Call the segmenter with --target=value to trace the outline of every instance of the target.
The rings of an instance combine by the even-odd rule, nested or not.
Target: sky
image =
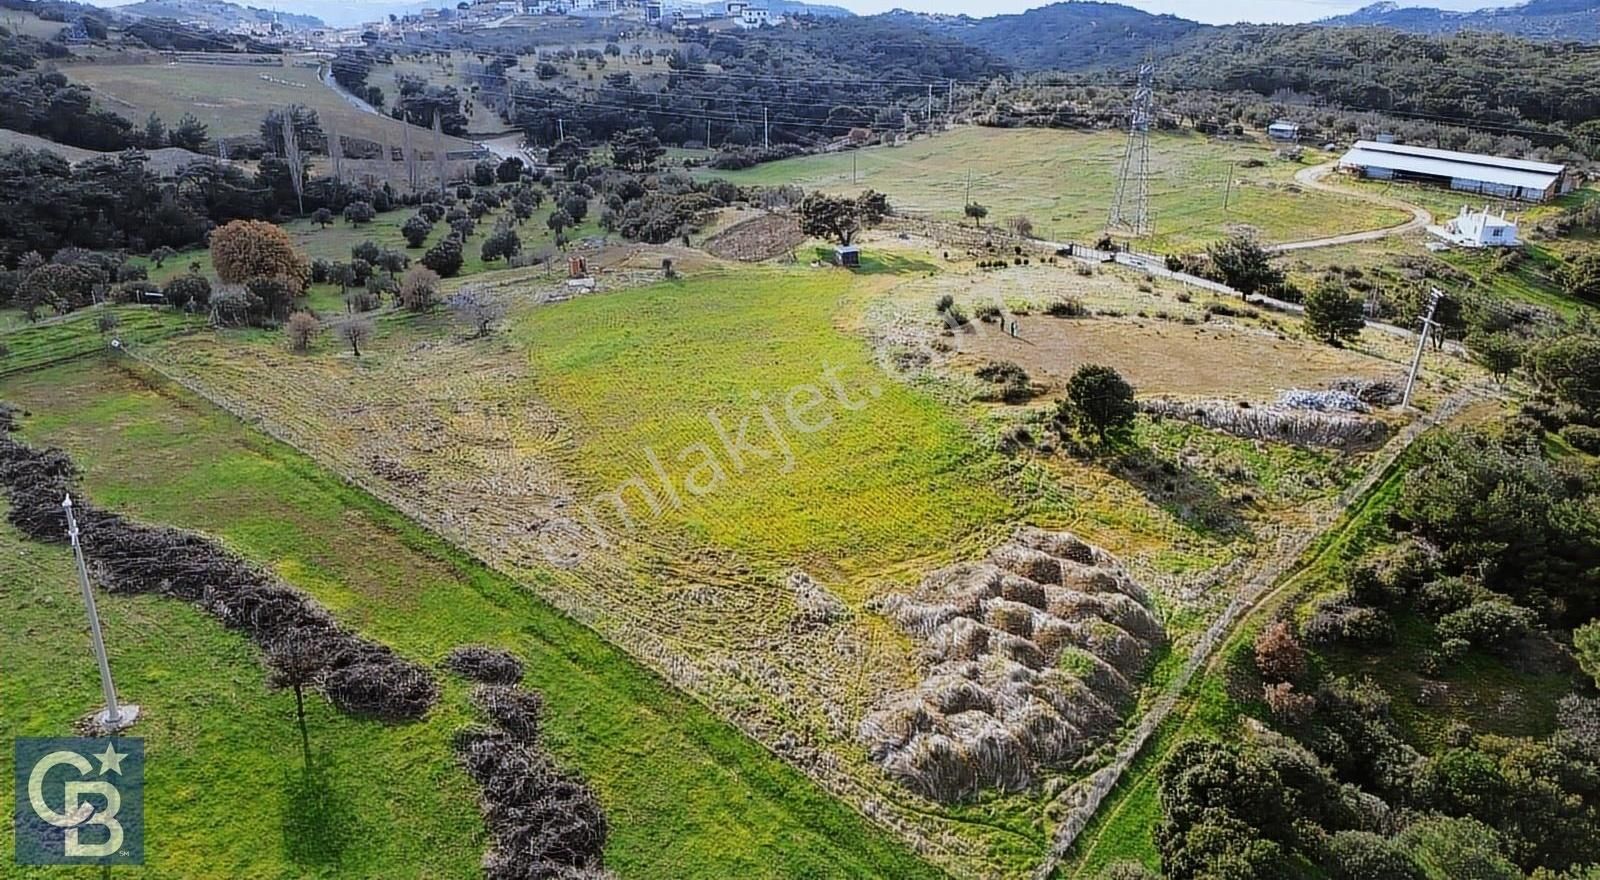
[[[1374,0],[1209,0],[1120,0],[1126,4],[1157,14],[1169,14],[1213,24],[1219,24],[1243,21],[1279,23],[1312,21],[1353,11]],[[899,7],[915,11],[983,16],[1020,12],[1043,4],[1038,0],[811,0],[842,6],[864,15],[880,12]],[[327,16],[326,0],[233,0],[239,4]],[[1505,0],[1400,0],[1400,5],[1465,10],[1494,6],[1511,5]],[[339,5],[342,10],[369,8],[374,12],[361,18],[374,18],[401,5],[416,5],[414,0],[345,0]],[[121,5],[132,0],[88,0],[98,6]]]

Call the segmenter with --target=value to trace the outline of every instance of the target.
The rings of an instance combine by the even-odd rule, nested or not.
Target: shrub
[[[372,222],[375,218],[376,212],[372,204],[365,201],[356,201],[346,205],[343,214],[345,220],[353,226],[357,226]]]
[[[1052,317],[1065,318],[1083,317],[1087,315],[1087,310],[1080,300],[1069,297],[1053,301],[1045,306],[1044,313]]]
[[[360,260],[370,264],[376,263],[380,257],[381,249],[376,243],[370,240],[366,240],[352,247],[351,252],[352,260]]]
[[[1437,624],[1438,633],[1443,640],[1459,639],[1479,648],[1494,648],[1521,636],[1535,621],[1535,612],[1500,599],[1487,599],[1475,602],[1467,607],[1445,615]]]
[[[431,310],[438,302],[440,276],[431,269],[420,265],[411,267],[401,278],[398,293],[399,304],[408,311],[417,312],[425,312]]]
[[[1013,403],[1025,400],[1032,396],[1032,387],[1029,377],[1023,368],[1016,364],[1008,361],[996,361],[984,365],[975,371],[977,378],[998,386],[998,396],[1004,401]]]
[[[1562,438],[1573,447],[1583,452],[1593,455],[1600,455],[1600,428],[1577,424],[1569,424],[1561,429],[1559,433]]]
[[[444,664],[447,669],[459,675],[485,684],[514,685],[521,681],[524,670],[521,660],[509,652],[484,646],[470,645],[453,649],[446,657]]]
[[[1002,310],[997,304],[991,303],[985,303],[974,308],[974,316],[979,320],[986,323],[992,323],[998,320],[1002,317]]]
[[[1263,700],[1275,718],[1291,726],[1303,723],[1313,715],[1316,707],[1315,698],[1311,695],[1296,691],[1291,683],[1286,680],[1276,683],[1263,684]]]
[[[1424,880],[1421,870],[1412,859],[1388,840],[1374,833],[1362,831],[1340,831],[1335,833],[1327,843],[1323,863],[1331,880]]]
[[[401,231],[408,247],[413,249],[422,247],[433,226],[432,222],[422,214],[418,213],[408,218],[402,226]]]
[[[304,352],[308,350],[312,342],[320,330],[320,322],[311,314],[307,312],[296,312],[289,317],[285,327],[285,331],[291,351]]]
[[[509,259],[521,252],[521,241],[513,228],[503,227],[498,229],[485,239],[481,248],[481,257],[486,262],[501,258]]]
[[[945,313],[954,306],[955,302],[953,296],[949,294],[943,294],[936,302],[936,311],[941,314]]]
[[[453,277],[459,272],[463,262],[462,246],[459,240],[447,237],[430,248],[422,258],[421,263],[442,277]]]
[[[1277,621],[1264,628],[1258,635],[1254,644],[1256,666],[1263,679],[1269,682],[1287,682],[1298,678],[1305,671],[1306,657],[1305,652],[1287,621]]]

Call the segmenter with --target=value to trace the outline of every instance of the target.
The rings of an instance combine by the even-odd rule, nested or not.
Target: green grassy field
[[[26,406],[25,439],[64,446],[84,466],[86,494],[95,502],[149,521],[202,529],[317,598],[344,622],[430,665],[459,643],[489,643],[509,648],[528,660],[527,683],[545,693],[547,741],[560,763],[585,775],[609,813],[608,866],[627,877],[920,877],[936,873],[769,753],[626,658],[621,652],[303,457],[182,392],[152,387],[100,360],[6,379],[0,397]],[[308,726],[319,772],[303,776],[291,694],[264,690],[264,671],[250,645],[184,604],[148,597],[104,597],[102,604],[121,688],[148,713],[138,729],[149,747],[149,846],[152,877],[457,877],[475,875],[484,837],[469,780],[452,762],[447,740],[470,719],[463,685],[447,677],[442,703],[421,724],[389,725],[353,721],[313,698]],[[98,698],[66,552],[27,541],[0,527],[0,591],[9,609],[0,624],[0,693],[10,730],[22,735],[59,735]]]
[[[970,181],[971,200],[989,208],[987,223],[999,225],[1018,213],[1032,218],[1037,236],[1090,241],[1104,228],[1126,137],[1117,133],[968,127],[896,148],[878,147],[855,151],[805,156],[731,172],[708,170],[701,172],[749,185],[793,184],[851,195],[869,187],[887,194],[896,208],[961,219]],[[1255,144],[1212,141],[1196,134],[1152,134],[1152,205],[1156,234],[1145,246],[1162,250],[1193,248],[1227,234],[1231,228],[1253,227],[1268,241],[1289,241],[1398,224],[1406,219],[1401,212],[1348,197],[1298,189],[1292,175],[1304,165],[1277,159],[1272,150]],[[1259,168],[1244,167],[1251,160],[1263,163]],[[1231,168],[1234,186],[1228,189]]]
[[[30,324],[19,311],[0,312],[0,376],[36,369],[106,350],[111,340],[115,337],[137,342],[151,342],[200,327],[203,322],[171,310],[144,306],[121,305],[90,308]],[[107,312],[113,315],[117,326],[108,332],[100,332],[97,321]]]
[[[258,137],[262,120],[267,111],[295,103],[316,110],[325,131],[332,127],[344,135],[400,145],[404,124],[391,118],[362,111],[318,80],[316,67],[286,66],[233,66],[166,63],[158,58],[147,64],[69,64],[61,67],[70,80],[88,85],[103,106],[140,123],[152,111],[172,126],[187,112],[208,125],[210,138]],[[413,127],[413,138],[420,149],[431,149],[432,131]],[[447,149],[469,148],[469,141],[446,136]]]
[[[621,294],[580,298],[561,309],[532,310],[513,329],[540,373],[542,395],[573,422],[582,438],[579,461],[597,486],[611,488],[633,475],[650,473],[647,449],[668,460],[697,443],[720,446],[711,414],[732,426],[770,405],[782,420],[785,394],[807,385],[834,396],[821,372],[830,368],[858,411],[834,404],[818,405],[816,420],[832,423],[809,435],[780,422],[792,448],[792,468],[783,454],[761,462],[751,459],[746,473],[729,473],[725,487],[689,502],[669,517],[702,541],[736,548],[763,558],[855,572],[934,553],[1005,517],[1011,506],[991,486],[998,462],[976,449],[965,425],[936,401],[882,376],[862,342],[835,329],[835,315],[863,292],[848,272],[754,270],[657,285]],[[770,451],[778,445],[757,421],[751,435]]]

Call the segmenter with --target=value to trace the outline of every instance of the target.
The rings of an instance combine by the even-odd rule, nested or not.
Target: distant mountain
[[[1438,34],[1466,31],[1493,31],[1546,40],[1558,39],[1591,42],[1600,41],[1600,0],[1531,0],[1523,5],[1459,12],[1423,7],[1403,7],[1394,2],[1379,2],[1349,14],[1323,20],[1319,24],[1345,26],[1380,26],[1413,33]]]
[[[1021,68],[1073,70],[1125,64],[1149,52],[1165,50],[1184,38],[1212,30],[1211,26],[1170,15],[1155,15],[1129,6],[1099,2],[1060,2],[1016,14],[979,18],[919,13],[898,9],[878,16],[958,39],[1010,61]]]
[[[216,30],[226,31],[237,26],[272,22],[276,20],[287,29],[307,29],[325,27],[324,22],[317,16],[250,7],[220,0],[142,0],[134,4],[115,7],[115,13],[137,18],[173,19],[183,22],[200,21]]]

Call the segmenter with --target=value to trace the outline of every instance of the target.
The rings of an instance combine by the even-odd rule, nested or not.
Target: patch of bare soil
[[[1322,387],[1334,379],[1349,376],[1384,378],[1393,373],[1394,365],[1356,352],[1280,337],[1266,332],[1218,324],[1182,324],[1177,322],[1055,318],[1044,316],[1016,317],[1018,332],[1015,338],[988,325],[960,339],[958,363],[969,360],[975,365],[1004,359],[1018,364],[1037,382],[1058,391],[1080,366],[1096,363],[1112,367],[1128,379],[1141,394],[1203,395],[1258,400],[1288,389]]]
[[[704,244],[705,249],[714,256],[745,262],[759,262],[785,254],[804,242],[805,238],[793,217],[779,214],[767,214],[734,225],[709,238]]]

